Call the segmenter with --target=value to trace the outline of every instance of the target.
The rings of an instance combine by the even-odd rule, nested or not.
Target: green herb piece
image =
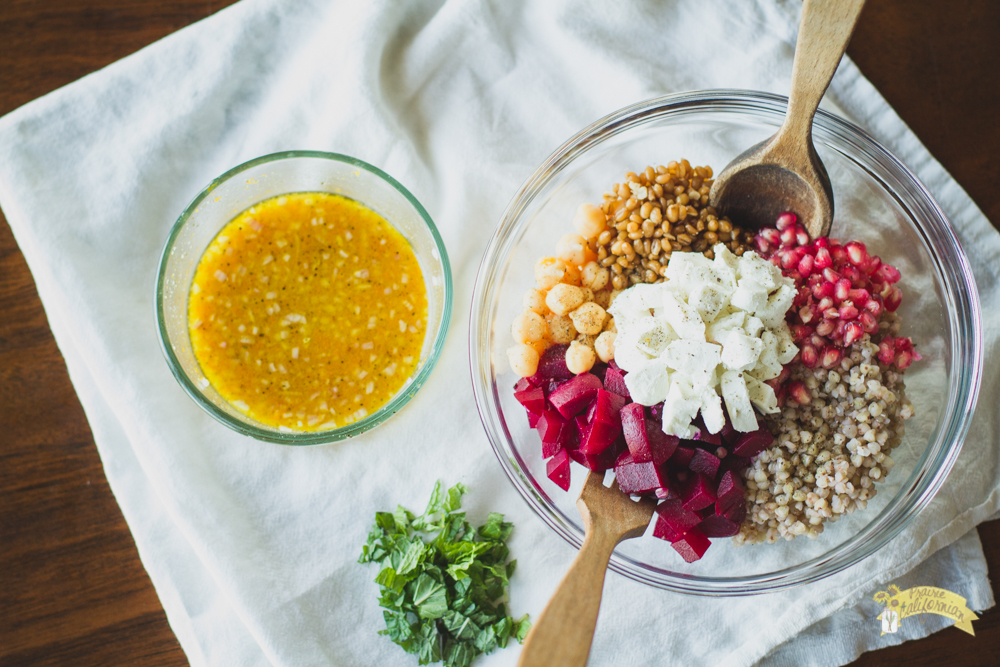
[[[517,561],[507,562],[509,551],[506,544],[513,528],[500,513],[490,513],[485,524],[474,530],[460,510],[462,496],[468,491],[462,483],[445,490],[438,480],[424,514],[417,516],[400,506],[393,512],[377,512],[374,524],[358,562],[380,564],[381,568],[375,579],[380,588],[379,604],[384,610],[385,629],[380,631],[409,653],[417,655],[420,665],[443,661],[446,667],[467,667],[477,655],[505,647],[511,637],[522,643],[531,626],[527,615],[515,620],[506,613],[507,587]]]

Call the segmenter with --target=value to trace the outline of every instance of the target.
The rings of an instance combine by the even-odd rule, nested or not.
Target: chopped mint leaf
[[[506,592],[516,561],[508,562],[509,550],[506,545],[513,527],[498,513],[490,513],[485,524],[474,529],[461,510],[461,498],[468,491],[462,483],[446,489],[437,481],[424,513],[418,517],[399,505],[394,512],[377,512],[374,525],[362,549],[359,563],[379,562],[381,568],[375,580],[380,587],[380,604],[387,627],[379,632],[416,657],[420,665],[443,661],[446,667],[468,667],[477,655],[505,647],[511,636],[522,642],[530,627],[527,615],[516,621],[506,613]]]

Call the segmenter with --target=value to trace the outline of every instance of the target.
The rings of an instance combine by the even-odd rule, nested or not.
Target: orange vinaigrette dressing
[[[187,315],[193,351],[208,381],[231,404],[255,420],[274,427],[302,431],[314,431],[343,426],[373,413],[391,399],[417,369],[426,330],[427,300],[423,276],[412,249],[401,234],[376,213],[349,199],[331,194],[310,192],[283,195],[259,203],[236,216],[214,239],[201,258],[194,277]]]

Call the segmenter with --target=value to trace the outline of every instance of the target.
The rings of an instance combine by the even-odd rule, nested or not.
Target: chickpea
[[[602,307],[593,302],[589,302],[582,305],[569,314],[577,331],[584,334],[595,335],[601,333],[607,313]]]
[[[616,333],[609,331],[605,331],[598,336],[595,342],[595,351],[601,361],[606,363],[614,358]]]
[[[581,281],[584,286],[596,291],[601,290],[607,285],[609,278],[609,274],[608,270],[602,267],[596,262],[592,261],[584,265],[581,274]]]
[[[584,299],[584,293],[582,289],[574,286],[560,283],[552,287],[546,296],[546,304],[553,313],[560,315],[565,315],[574,310],[582,304]]]
[[[567,350],[565,359],[567,367],[570,371],[577,375],[589,371],[593,366],[596,360],[596,354],[593,349],[577,341],[573,341]]]
[[[573,323],[569,317],[562,315],[551,314],[547,317],[548,331],[548,336],[555,344],[567,344],[576,338],[577,332]]]
[[[522,301],[524,308],[544,316],[548,311],[545,301],[546,293],[541,290],[535,288],[531,288],[525,294]]]
[[[529,345],[523,344],[517,344],[507,349],[508,360],[513,371],[520,377],[529,377],[536,374],[539,360],[539,355],[537,351]]]
[[[540,290],[548,290],[560,282],[563,278],[566,272],[566,264],[560,259],[549,257],[539,259],[535,267],[535,278],[537,286]]]
[[[543,337],[537,341],[528,344],[539,354],[539,357],[550,347],[552,346],[553,342],[548,338]]]
[[[544,337],[547,328],[546,323],[542,316],[532,310],[526,310],[516,316],[512,324],[511,331],[515,340],[520,343],[529,344],[538,341]]]
[[[584,264],[586,255],[585,250],[587,246],[587,239],[577,234],[565,234],[558,242],[556,246],[556,255],[570,265],[575,266],[580,266]]]
[[[584,237],[588,239],[595,238],[605,229],[607,220],[604,212],[599,208],[589,204],[582,204],[578,209],[573,223],[578,232]]]

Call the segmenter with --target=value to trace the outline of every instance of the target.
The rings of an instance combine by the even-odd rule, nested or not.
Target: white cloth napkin
[[[105,470],[174,630],[193,665],[413,665],[416,661],[376,632],[382,623],[372,569],[355,562],[376,509],[423,506],[435,479],[468,484],[467,508],[475,521],[499,510],[516,523],[511,547],[520,564],[511,589],[512,612],[538,614],[576,553],[533,515],[504,478],[481,428],[469,390],[466,341],[471,288],[485,244],[507,200],[548,153],[578,129],[618,107],[668,92],[733,86],[786,93],[800,5],[790,0],[647,3],[403,1],[247,0],[0,119],[0,202],[36,280],[50,323],[94,432]],[[406,409],[374,432],[338,445],[298,449],[257,442],[232,433],[203,413],[176,385],[158,349],[152,303],[156,261],[173,221],[202,186],[233,165],[272,151],[298,148],[347,152],[387,170],[414,192],[438,223],[455,268],[455,311],[445,352],[427,384]],[[975,610],[993,606],[980,544],[973,528],[1000,508],[998,455],[1000,372],[988,366],[974,424],[956,468],[930,507],[886,549],[838,576],[783,594],[713,601],[669,594],[609,574],[591,665],[751,664],[838,665],[905,635],[877,636],[873,591],[889,582],[943,586],[964,595]],[[844,61],[827,98],[884,143],[928,184],[952,222],[971,260],[984,305],[988,360],[1000,353],[1000,235],[849,61]],[[480,665],[514,665],[518,650],[506,649],[481,660]],[[943,624],[910,624],[908,636],[924,635]]]

